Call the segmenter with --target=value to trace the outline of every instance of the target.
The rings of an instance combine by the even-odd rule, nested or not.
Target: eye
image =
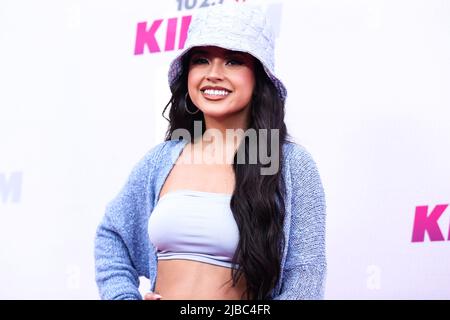
[[[239,60],[235,59],[229,59],[231,60],[227,61],[231,63],[231,61],[233,65],[241,65],[244,63]]]
[[[196,58],[192,59],[192,64],[201,64],[205,62],[206,62],[208,61],[204,58]]]

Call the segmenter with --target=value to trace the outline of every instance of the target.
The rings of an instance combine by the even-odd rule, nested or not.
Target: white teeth
[[[209,95],[218,95],[225,96],[229,94],[229,92],[224,90],[216,90],[206,89],[208,90],[204,90],[203,92]]]

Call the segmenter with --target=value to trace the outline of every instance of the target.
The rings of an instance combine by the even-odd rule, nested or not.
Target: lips
[[[230,95],[232,91],[227,89],[227,88],[216,86],[206,86],[200,89],[200,90],[204,98],[208,100],[214,101],[221,100],[225,99],[228,95]]]
[[[231,92],[224,90],[226,91],[221,90],[218,92],[228,92],[225,94],[214,94],[215,91],[206,89],[208,90],[204,91],[201,91],[203,97],[207,99],[208,100],[216,101],[218,100],[222,100],[226,98],[231,94]]]
[[[209,90],[207,89],[212,90],[217,90],[221,91],[220,90],[229,92],[233,92],[232,91],[226,88],[218,86],[205,86],[200,89],[202,91]]]

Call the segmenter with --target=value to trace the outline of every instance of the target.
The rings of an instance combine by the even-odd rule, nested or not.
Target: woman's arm
[[[101,299],[142,299],[139,289],[139,276],[144,276],[148,278],[151,266],[151,261],[149,261],[150,251],[147,226],[148,216],[151,212],[153,195],[151,194],[152,190],[150,186],[152,173],[162,144],[159,144],[147,153],[134,167],[124,186],[116,197],[107,205],[105,214],[97,230],[95,238],[95,257],[96,281]]]
[[[290,156],[290,170],[292,191],[291,212],[291,220],[288,249],[283,275],[283,280],[280,294],[272,298],[275,300],[322,299],[324,295],[327,266],[325,250],[325,238],[326,206],[324,190],[316,164],[310,154],[301,145],[293,145]]]
[[[103,219],[97,230],[95,241],[95,257],[96,281],[101,299],[114,300],[140,300],[141,296],[139,292],[139,277],[138,272],[133,264],[127,245],[109,217],[110,210],[106,209],[106,214]]]

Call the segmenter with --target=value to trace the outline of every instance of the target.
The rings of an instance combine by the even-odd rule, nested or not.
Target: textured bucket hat
[[[180,76],[182,72],[182,58],[188,51],[194,47],[203,46],[215,46],[230,50],[249,53],[261,62],[266,73],[275,86],[281,99],[284,103],[287,95],[287,91],[284,85],[274,73],[274,60],[275,38],[273,28],[265,14],[260,7],[244,3],[236,3],[232,2],[226,4],[211,6],[207,8],[198,10],[193,16],[188,30],[186,42],[184,48],[181,53],[177,55],[170,65],[168,75],[170,88],[172,89],[174,83]]]

